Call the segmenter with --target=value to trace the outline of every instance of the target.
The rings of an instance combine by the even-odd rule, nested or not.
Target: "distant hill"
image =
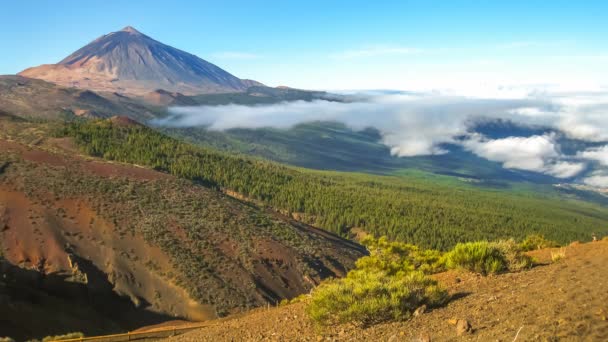
[[[0,76],[0,111],[5,113],[24,118],[49,119],[61,119],[73,117],[92,118],[103,118],[118,115],[128,116],[142,121],[159,115],[158,110],[141,101],[123,96],[116,93],[98,93],[88,90],[64,87],[44,81],[20,76],[6,75],[8,76]]]
[[[211,93],[241,92],[252,86],[262,85],[258,82],[240,79],[215,65],[196,56],[164,44],[153,39],[131,27],[126,27],[120,31],[107,34],[97,39],[55,64],[48,64],[23,70],[20,75],[44,80],[65,86],[82,88],[99,91],[108,91],[134,95],[144,95],[157,89],[161,89],[171,92],[178,92],[188,95]]]
[[[139,95],[132,95],[128,96],[115,92],[95,91],[58,85],[46,81],[15,75],[0,75],[0,112],[18,117],[27,118],[59,120],[76,117],[87,118],[105,118],[115,116],[127,116],[144,124],[149,120],[165,116],[169,106],[183,106],[235,104],[266,104],[300,100],[309,101],[320,99],[339,101],[346,100],[339,96],[321,91],[312,91],[293,89],[274,88],[262,86],[253,86],[242,92],[190,95],[158,89]]]

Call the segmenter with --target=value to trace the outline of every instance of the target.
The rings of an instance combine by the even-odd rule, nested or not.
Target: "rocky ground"
[[[409,321],[382,324],[364,329],[352,326],[317,327],[306,317],[304,304],[300,303],[276,308],[260,309],[245,315],[211,322],[205,327],[179,336],[171,337],[169,341],[187,342],[194,341],[461,341],[608,341],[608,241],[584,244],[575,243],[565,248],[565,257],[551,264],[551,249],[531,253],[543,264],[528,271],[489,277],[482,277],[466,273],[447,272],[436,276],[454,294],[454,299],[444,307],[431,310]]]

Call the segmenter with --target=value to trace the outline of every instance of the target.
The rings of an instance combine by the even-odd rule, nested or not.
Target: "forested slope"
[[[601,206],[576,200],[565,200],[559,197],[489,190],[467,186],[445,186],[422,180],[348,173],[324,172],[293,168],[196,147],[168,137],[143,126],[117,125],[107,121],[72,123],[62,129],[61,135],[74,137],[76,142],[88,154],[114,160],[145,165],[213,187],[230,190],[283,212],[287,212],[310,224],[347,236],[352,228],[361,228],[367,232],[428,247],[446,249],[461,241],[515,237],[520,238],[531,233],[540,233],[560,242],[590,239],[590,231],[603,232],[608,230],[608,210]]]

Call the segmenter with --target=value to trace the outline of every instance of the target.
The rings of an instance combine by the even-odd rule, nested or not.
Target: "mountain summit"
[[[141,95],[157,89],[190,94],[245,91],[249,86],[260,84],[254,81],[240,79],[215,65],[196,56],[164,44],[149,37],[129,25],[122,30],[104,35],[65,58],[57,64],[49,64],[27,69],[21,72],[21,76],[40,79],[66,86],[83,88],[100,91],[110,91],[128,94]]]

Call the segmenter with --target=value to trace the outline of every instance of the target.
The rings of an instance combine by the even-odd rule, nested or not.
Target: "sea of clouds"
[[[187,107],[172,107],[168,118],[157,120],[156,124],[177,127],[204,126],[211,130],[225,130],[235,128],[257,128],[270,127],[287,129],[301,123],[316,121],[340,121],[356,131],[372,126],[382,133],[382,143],[390,147],[392,154],[401,157],[444,154],[449,152],[441,147],[446,143],[459,145],[478,156],[501,163],[505,168],[534,171],[565,179],[573,179],[594,187],[608,188],[608,89],[587,92],[532,91],[525,94],[498,96],[491,98],[446,95],[439,93],[420,93],[378,92],[350,95],[353,101],[345,103],[320,100],[309,102],[299,101],[256,106],[232,105]],[[529,136],[516,136],[494,139],[472,130],[478,122],[498,119],[507,120],[523,126],[548,128],[547,133]],[[594,147],[585,147],[573,154],[564,154],[559,144],[560,138],[592,143]]]

